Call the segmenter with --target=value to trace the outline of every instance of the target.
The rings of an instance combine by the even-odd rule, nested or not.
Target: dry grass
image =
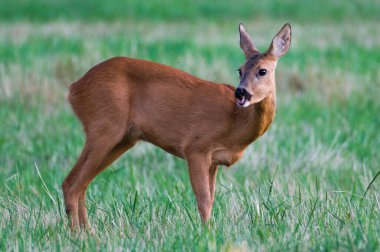
[[[47,58],[35,59],[33,65],[25,65],[12,59],[9,63],[6,57],[0,64],[0,82],[1,98],[10,97],[16,93],[22,97],[41,96],[48,102],[63,98],[62,94],[70,83],[74,81],[88,69],[95,64],[107,58],[119,55],[119,51],[113,55],[111,49],[107,49],[107,44],[103,44],[104,50],[99,50],[101,43],[114,42],[121,46],[123,55],[135,57],[144,56],[146,50],[144,46],[162,42],[175,41],[186,41],[192,43],[197,47],[211,47],[221,45],[239,54],[237,33],[235,27],[231,25],[217,26],[216,24],[162,23],[153,25],[149,23],[98,23],[92,24],[55,22],[47,24],[39,24],[17,23],[11,26],[4,24],[0,26],[0,41],[7,46],[27,45],[31,39],[45,40],[51,38],[80,41],[83,45],[83,51],[78,55],[74,54],[64,55],[59,52],[54,56],[54,52]],[[278,72],[279,87],[281,91],[301,92],[306,89],[317,93],[323,101],[329,101],[333,99],[347,99],[352,93],[362,89],[362,84],[369,85],[371,78],[368,74],[362,75],[339,68],[331,69],[323,66],[328,59],[307,62],[307,67],[291,61],[286,67],[280,64]],[[365,48],[372,48],[379,44],[379,27],[375,24],[358,24],[330,25],[326,27],[318,25],[309,25],[305,26],[295,23],[293,27],[292,51],[306,51],[310,48],[322,50],[337,47],[349,41]],[[164,62],[169,64],[172,58],[176,59],[175,66],[198,75],[203,78],[233,84],[237,84],[237,77],[231,65],[231,60],[222,53],[206,60],[203,54],[195,48],[190,48],[183,53],[170,52],[169,59],[162,57]],[[271,39],[271,34],[275,34],[278,24],[263,22],[253,22],[246,24],[254,38],[256,44],[265,50]],[[238,55],[232,60],[237,62]]]

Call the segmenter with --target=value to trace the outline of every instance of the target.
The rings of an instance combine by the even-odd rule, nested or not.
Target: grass
[[[374,179],[379,170],[379,145],[380,77],[378,66],[380,59],[380,29],[378,25],[378,2],[344,2],[317,4],[307,1],[275,1],[252,6],[248,3],[224,2],[215,11],[209,3],[198,1],[184,2],[190,8],[179,8],[177,2],[166,1],[168,8],[156,8],[157,2],[145,6],[132,2],[103,4],[93,0],[94,11],[88,14],[85,0],[75,8],[70,8],[71,1],[24,1],[2,5],[0,31],[0,211],[0,250],[148,250],[169,251],[176,250],[217,251],[252,250],[347,250],[376,251],[380,249],[380,222],[379,177]],[[68,85],[99,61],[118,55],[124,55],[153,60],[180,68],[203,78],[237,85],[236,69],[244,61],[238,45],[237,24],[242,20],[259,48],[264,51],[284,20],[292,23],[293,39],[291,50],[279,63],[277,69],[278,105],[275,121],[268,132],[248,149],[241,160],[230,169],[222,168],[218,175],[216,200],[209,230],[201,227],[184,162],[150,145],[141,143],[96,178],[87,192],[87,204],[92,232],[73,235],[68,231],[60,185],[78,157],[84,141],[80,125],[65,100]],[[47,11],[41,12],[42,5]]]
[[[29,20],[43,22],[60,19],[65,20],[74,20],[95,21],[102,20],[106,21],[125,20],[134,20],[143,21],[147,20],[156,21],[161,20],[172,21],[185,20],[192,21],[200,19],[216,20],[219,21],[235,19],[251,19],[252,17],[277,19],[282,18],[310,22],[331,20],[332,21],[357,20],[379,20],[380,2],[377,0],[355,0],[348,3],[343,0],[338,0],[333,2],[326,0],[322,0],[317,2],[309,0],[302,1],[290,0],[277,0],[271,1],[249,2],[241,0],[229,1],[225,1],[219,0],[215,1],[187,0],[180,1],[166,0],[151,0],[146,4],[141,4],[141,2],[136,0],[121,1],[115,0],[108,1],[106,5],[102,0],[84,0],[79,2],[72,0],[58,0],[54,1],[40,0],[21,0],[17,1],[7,0],[2,0],[3,5],[0,11],[0,20],[12,21]]]

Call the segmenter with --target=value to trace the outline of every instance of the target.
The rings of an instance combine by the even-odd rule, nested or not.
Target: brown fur
[[[246,108],[241,108],[236,105],[234,94],[235,87],[209,82],[172,67],[144,60],[122,57],[112,58],[97,65],[90,70],[79,80],[71,85],[68,99],[75,113],[83,125],[86,136],[86,143],[77,162],[63,183],[66,210],[71,220],[71,227],[76,228],[79,224],[85,227],[87,215],[85,204],[85,191],[90,182],[104,169],[141,139],[160,147],[166,151],[187,161],[191,183],[193,188],[202,220],[207,221],[210,216],[214,199],[215,181],[218,165],[230,166],[239,159],[248,145],[264,133],[273,121],[276,101],[274,78],[274,69],[278,58],[273,58],[269,51],[252,66],[245,70],[249,57],[243,68],[248,79],[260,67],[265,67],[271,72],[262,84],[246,82],[239,85],[245,85],[254,94],[255,102]],[[243,43],[242,49],[251,52],[257,51],[249,44]],[[256,99],[255,92],[260,98]]]

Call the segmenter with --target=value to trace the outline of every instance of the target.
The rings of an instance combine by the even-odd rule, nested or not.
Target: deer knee
[[[202,220],[202,222],[207,222],[210,217],[212,209],[212,199],[209,197],[205,198],[203,198],[197,203],[199,212]]]
[[[70,186],[70,184],[68,182],[67,177],[62,184],[62,189],[64,196],[66,196],[69,190]]]
[[[71,183],[69,183],[68,179],[65,179],[65,180],[62,185],[63,194],[64,198],[65,208],[66,214],[70,216],[77,208],[78,206],[78,196],[77,194],[73,192]]]

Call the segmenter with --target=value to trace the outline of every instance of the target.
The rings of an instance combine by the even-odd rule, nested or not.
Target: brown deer
[[[190,179],[202,222],[207,222],[210,216],[214,200],[215,183],[218,165],[230,166],[240,159],[246,147],[266,131],[274,119],[276,100],[275,69],[278,59],[288,51],[291,41],[291,25],[285,24],[275,37],[265,53],[259,53],[242,24],[239,24],[240,46],[245,56],[245,62],[239,69],[240,83],[237,88],[224,84],[219,84],[204,80],[172,67],[144,60],[121,57],[112,58],[101,63],[92,68],[81,78],[70,86],[68,98],[74,112],[82,123],[86,137],[86,142],[79,158],[62,185],[66,209],[72,229],[87,226],[87,213],[85,205],[85,191],[92,180],[115,160],[141,140],[149,142],[176,156],[186,160]]]

